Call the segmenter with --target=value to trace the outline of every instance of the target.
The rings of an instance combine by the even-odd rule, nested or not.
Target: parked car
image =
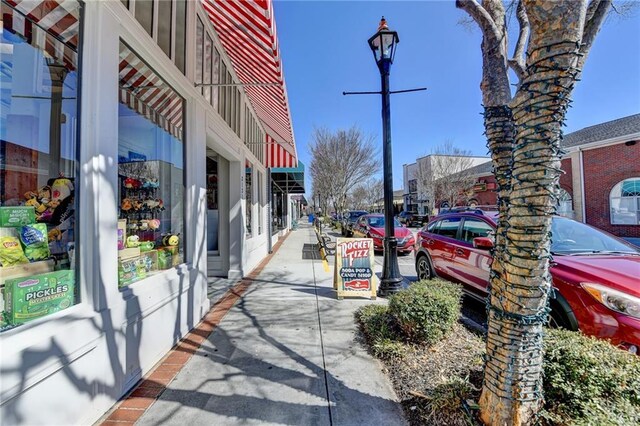
[[[580,330],[586,334],[606,339],[634,353],[640,353],[640,250],[628,243],[597,229],[573,220],[559,216],[552,219],[552,240],[551,249],[553,256],[551,271],[555,295],[550,301],[550,324],[573,330]],[[436,276],[461,283],[467,294],[484,301],[486,295],[492,257],[490,252],[496,227],[497,214],[472,211],[439,215],[418,233],[416,247],[416,269],[419,279],[427,279]]]
[[[421,226],[425,225],[428,221],[428,216],[419,214],[415,211],[403,211],[397,215],[397,218],[400,223],[409,226]]]
[[[359,217],[356,222],[353,228],[353,237],[372,238],[374,243],[374,250],[379,251],[383,251],[383,239],[385,235],[385,217],[381,214],[368,214]],[[410,230],[403,226],[394,218],[394,234],[397,240],[397,252],[407,254],[413,251],[415,247],[415,239],[413,234]]]
[[[349,237],[353,235],[353,226],[357,218],[368,213],[367,211],[359,210],[355,210],[353,211],[349,211],[344,214],[342,219],[341,226],[341,232],[342,236]]]

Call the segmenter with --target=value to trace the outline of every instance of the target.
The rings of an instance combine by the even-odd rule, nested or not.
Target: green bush
[[[640,358],[614,347],[605,341],[585,336],[580,333],[553,329],[547,331],[544,342],[544,388],[545,406],[541,418],[550,424],[597,425],[640,425]]]
[[[442,280],[423,281],[413,284],[407,289],[392,296],[389,301],[389,311],[405,338],[411,342],[433,344],[441,340],[460,318],[461,291],[458,285]]]
[[[389,314],[387,306],[374,304],[364,306],[356,311],[355,315],[368,342],[373,355],[381,359],[400,358],[404,356],[405,352],[405,347],[398,339],[398,334],[395,330],[393,319]]]

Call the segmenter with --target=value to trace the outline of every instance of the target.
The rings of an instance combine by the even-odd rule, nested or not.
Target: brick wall
[[[586,222],[590,224],[620,237],[640,237],[640,225],[612,225],[610,219],[609,195],[612,188],[621,181],[628,178],[640,176],[640,141],[629,147],[623,143],[590,150],[584,151],[583,156],[586,208]]]
[[[564,173],[560,177],[560,186],[564,189],[570,194],[574,193],[573,192],[573,181],[572,183],[573,178],[571,162],[571,158],[566,158],[561,161],[561,167]]]

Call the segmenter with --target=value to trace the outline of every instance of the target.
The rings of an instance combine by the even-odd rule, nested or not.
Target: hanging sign
[[[337,291],[337,296],[339,300],[345,297],[368,297],[372,299],[376,298],[377,277],[374,270],[375,261],[373,240],[369,238],[337,238],[334,273],[334,287]]]

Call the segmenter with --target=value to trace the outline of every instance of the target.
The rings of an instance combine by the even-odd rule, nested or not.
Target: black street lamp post
[[[401,291],[403,278],[399,270],[397,255],[397,240],[395,236],[393,196],[392,155],[390,120],[390,100],[389,79],[390,67],[394,59],[396,45],[399,41],[397,32],[389,30],[384,17],[382,17],[378,30],[368,41],[381,75],[382,114],[383,132],[383,167],[385,234],[383,242],[384,253],[383,268],[380,288],[378,292],[382,297]]]

